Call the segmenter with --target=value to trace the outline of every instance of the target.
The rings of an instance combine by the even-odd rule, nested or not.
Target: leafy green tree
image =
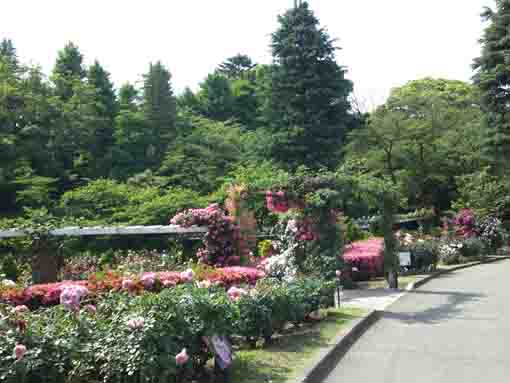
[[[259,108],[258,99],[256,91],[256,85],[253,81],[245,79],[238,79],[233,81],[231,87],[234,99],[233,106],[233,114],[239,123],[248,129],[252,130],[256,128],[258,124],[258,118]]]
[[[459,210],[465,208],[471,208],[480,216],[484,216],[491,215],[506,219],[510,218],[510,182],[508,179],[492,175],[492,171],[487,166],[479,171],[457,177],[457,182],[459,186],[458,198],[455,202],[454,207]]]
[[[186,87],[182,93],[178,96],[177,100],[177,104],[181,111],[182,110],[187,110],[197,112],[195,113],[200,113],[199,104],[197,97],[192,90],[188,87]]]
[[[176,113],[176,102],[171,83],[171,75],[167,68],[159,61],[154,64],[150,64],[149,70],[144,76],[143,95],[142,108],[149,128],[153,136],[153,141],[154,161],[153,165],[157,165],[164,155],[168,144],[172,142],[176,135],[175,127]]]
[[[11,66],[12,69],[17,69],[19,63],[18,60],[16,50],[13,43],[11,39],[3,39],[0,43],[0,60],[7,64]]]
[[[274,61],[272,72],[271,118],[275,141],[274,155],[280,162],[292,167],[306,165],[312,168],[326,167],[332,168],[337,165],[346,127],[351,119],[348,97],[352,90],[352,83],[345,78],[345,69],[337,64],[335,53],[337,49],[333,41],[325,30],[319,27],[319,22],[310,9],[307,2],[303,2],[279,17],[279,28],[272,36],[272,50]]]
[[[131,109],[136,107],[136,102],[138,101],[139,95],[137,89],[133,85],[129,83],[124,83],[119,90],[119,107],[123,109]]]
[[[192,130],[189,134],[180,136],[168,151],[160,169],[159,174],[166,177],[171,185],[178,186],[197,191],[203,194],[207,194],[215,190],[221,185],[222,179],[235,165],[239,161],[241,152],[240,138],[241,134],[239,127],[235,125],[211,120],[201,117],[191,117]]]
[[[89,67],[87,74],[88,84],[96,90],[96,101],[95,103],[97,116],[102,118],[102,124],[97,127],[94,141],[91,150],[95,176],[108,176],[111,166],[111,151],[114,140],[114,121],[118,111],[118,104],[115,93],[113,84],[110,79],[110,75],[100,64],[96,59],[93,65]]]
[[[510,0],[496,0],[496,11],[486,7],[482,15],[483,19],[489,23],[480,41],[482,45],[482,52],[480,57],[475,59],[474,66],[476,73],[474,77],[475,82],[481,90],[483,106],[486,113],[486,121],[487,127],[485,141],[485,153],[491,160],[494,166],[493,170],[497,170],[505,172],[509,172],[508,159],[510,152],[510,63],[507,56],[510,49]]]
[[[478,104],[478,94],[472,85],[459,81],[426,78],[412,81],[402,87],[393,90],[386,104],[378,108],[370,115],[366,126],[351,133],[351,140],[346,150],[348,160],[364,160],[367,167],[373,175],[388,176],[407,198],[409,205],[423,207],[435,206],[443,209],[448,208],[456,192],[455,176],[474,172],[482,166],[481,145],[482,131],[481,127],[482,113]]]
[[[242,79],[246,77],[245,75],[251,71],[256,65],[253,62],[249,56],[241,54],[237,54],[237,55],[229,58],[221,64],[219,65],[218,72],[228,78],[233,80],[236,79]]]
[[[200,89],[197,95],[200,114],[210,119],[221,121],[225,121],[234,117],[234,97],[229,79],[223,75],[218,73],[214,73],[208,75],[204,82],[200,84]]]
[[[76,45],[70,42],[64,47],[64,49],[58,52],[58,56],[53,71],[53,78],[56,88],[56,94],[63,99],[67,100],[71,98],[73,94],[73,90],[72,86],[76,79],[81,80],[85,78],[86,72],[83,66],[83,57]]]

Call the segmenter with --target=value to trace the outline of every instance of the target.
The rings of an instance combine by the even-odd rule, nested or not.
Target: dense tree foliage
[[[274,65],[272,69],[271,120],[275,140],[274,155],[283,164],[293,167],[304,165],[314,168],[325,166],[331,168],[339,163],[339,153],[350,118],[348,97],[352,90],[352,83],[345,78],[345,69],[337,64],[335,54],[337,49],[327,32],[319,27],[319,22],[310,9],[307,3],[303,2],[279,18],[279,28],[272,36],[272,51],[274,59]]]
[[[485,137],[485,153],[497,169],[508,173],[510,166],[508,166],[508,158],[510,154],[510,62],[507,57],[510,49],[510,0],[496,0],[496,11],[486,8],[482,16],[489,24],[486,29],[481,40],[482,48],[482,55],[475,60],[474,67],[477,71],[474,79],[482,93],[482,100],[486,115],[487,133]]]
[[[372,112],[365,127],[352,133],[347,152],[349,158],[366,161],[365,165],[372,173],[390,178],[394,184],[398,185],[410,206],[448,208],[456,192],[455,176],[476,172],[483,163],[481,152],[483,131],[482,127],[482,114],[478,101],[478,93],[472,85],[458,81],[426,78],[421,80],[412,81],[404,86],[393,90],[387,102]]]
[[[194,89],[187,88],[175,95],[170,70],[161,62],[150,63],[139,81],[124,84],[116,89],[107,70],[97,60],[87,67],[78,46],[70,42],[59,52],[53,70],[47,78],[39,67],[20,63],[14,42],[6,38],[0,42],[0,210],[3,214],[20,215],[26,207],[46,207],[56,214],[82,216],[93,222],[130,223],[162,223],[179,208],[203,205],[206,201],[222,201],[230,182],[246,182],[263,188],[267,180],[291,176],[302,164],[312,171],[325,168],[361,177],[369,176],[388,180],[400,191],[403,207],[433,207],[440,209],[469,206],[485,214],[510,215],[507,180],[501,175],[510,169],[509,97],[510,73],[508,59],[510,1],[499,0],[495,11],[487,10],[484,15],[489,22],[482,39],[483,53],[475,62],[475,85],[457,81],[427,78],[412,81],[392,91],[387,101],[371,112],[351,106],[349,101],[353,85],[346,77],[346,68],[337,63],[337,46],[304,0],[278,18],[279,25],[271,39],[273,62],[269,65],[257,64],[246,54],[238,54],[227,58]],[[350,214],[368,214],[360,196],[353,196],[343,209]]]

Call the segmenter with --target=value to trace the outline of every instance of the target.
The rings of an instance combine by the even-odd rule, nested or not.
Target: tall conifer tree
[[[110,79],[110,74],[102,67],[100,63],[96,60],[93,65],[88,68],[87,75],[88,84],[95,89],[96,98],[95,107],[97,115],[99,118],[99,126],[96,127],[95,135],[95,139],[92,145],[92,154],[96,175],[108,176],[111,162],[110,154],[114,141],[114,121],[118,111],[118,105],[113,84]]]
[[[53,80],[56,86],[56,94],[66,101],[71,98],[73,94],[73,82],[76,80],[81,80],[85,78],[86,72],[83,66],[83,57],[76,45],[70,42],[64,47],[64,49],[58,52],[58,56],[53,71]]]
[[[346,127],[351,119],[348,97],[352,90],[352,83],[345,78],[345,69],[337,64],[335,54],[337,48],[333,45],[333,41],[325,30],[319,27],[319,22],[306,2],[296,2],[296,7],[279,17],[280,28],[272,35],[272,50],[274,61],[272,76],[271,118],[275,139],[274,154],[278,160],[292,168],[301,165],[306,165],[312,168],[325,167],[332,168],[337,165]]]
[[[485,153],[496,169],[504,170],[510,172],[510,54],[510,0],[496,0],[496,11],[486,8],[482,15],[483,19],[489,23],[480,41],[482,45],[482,55],[474,61],[474,67],[477,71],[474,78],[482,93],[482,101],[486,114],[486,126]]]
[[[168,145],[176,136],[175,128],[176,112],[176,99],[174,95],[171,83],[171,75],[167,68],[159,61],[154,64],[150,64],[149,72],[144,75],[143,100],[143,111],[154,136],[154,161],[157,162],[162,159]]]

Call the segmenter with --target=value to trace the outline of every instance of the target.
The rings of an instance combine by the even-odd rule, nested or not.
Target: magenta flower
[[[135,288],[136,285],[134,281],[130,279],[124,279],[122,282],[122,289],[126,290],[131,291]]]
[[[149,290],[150,289],[154,286],[156,279],[156,274],[154,273],[148,273],[144,275],[143,275],[140,281],[144,287],[144,288]]]
[[[233,287],[230,288],[227,293],[230,299],[234,301],[238,301],[241,297],[249,293],[244,289],[233,286]]]
[[[22,359],[26,353],[27,351],[27,347],[22,344],[17,344],[14,349],[14,354],[16,358],[18,361]]]
[[[80,300],[87,295],[89,291],[86,287],[78,285],[66,285],[63,289],[60,295],[60,302],[67,310],[72,311],[77,311],[79,308]]]
[[[176,364],[179,366],[181,366],[187,363],[189,359],[186,348],[183,348],[181,352],[175,356]]]
[[[96,306],[89,304],[90,305],[86,305],[85,308],[88,313],[92,315],[95,315],[97,311],[97,310]]]
[[[194,273],[192,269],[187,269],[187,270],[183,272],[182,271],[180,275],[182,279],[186,282],[192,282],[194,277]]]

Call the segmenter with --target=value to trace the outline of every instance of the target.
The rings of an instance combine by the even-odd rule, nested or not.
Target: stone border
[[[309,365],[299,377],[293,380],[296,383],[316,383],[324,380],[357,340],[374,324],[379,320],[384,312],[384,310],[373,310],[361,318],[356,320],[346,329],[340,332],[333,340],[333,345],[321,350],[312,360]],[[433,279],[447,273],[488,263],[492,263],[503,260],[510,259],[510,256],[498,256],[471,263],[457,266],[447,269],[439,270],[415,282],[408,284],[403,293],[411,291],[423,285]]]
[[[299,378],[295,379],[295,383],[316,383],[326,378],[331,371],[360,336],[380,318],[382,312],[377,310],[372,310],[361,318],[354,320],[352,324],[346,329],[342,331],[334,338],[331,346],[319,351],[307,368],[301,373]]]

